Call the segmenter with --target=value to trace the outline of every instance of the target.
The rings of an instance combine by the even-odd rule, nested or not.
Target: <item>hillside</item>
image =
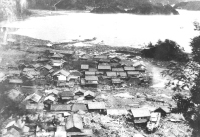
[[[200,1],[192,1],[188,2],[181,2],[175,5],[174,8],[179,9],[193,10],[200,10]]]
[[[149,0],[109,0],[111,1],[103,0],[97,0],[99,1],[91,0],[75,0],[77,1],[71,0],[62,0],[55,5],[56,9],[73,10],[84,10],[88,9],[89,6],[90,8],[92,13],[127,13],[142,14],[146,15],[151,14],[163,14],[167,15],[172,14],[177,15],[178,13],[174,8],[169,5],[155,4],[151,3]]]

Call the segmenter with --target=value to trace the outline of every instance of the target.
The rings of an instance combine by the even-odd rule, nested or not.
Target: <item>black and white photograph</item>
[[[0,137],[200,137],[200,0],[0,0]]]

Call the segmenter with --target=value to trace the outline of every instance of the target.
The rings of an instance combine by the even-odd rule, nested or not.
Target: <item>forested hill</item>
[[[179,9],[192,10],[200,10],[200,1],[192,1],[188,2],[181,2],[175,5],[174,8]]]
[[[38,9],[54,9],[75,10],[88,10],[94,13],[125,13],[144,14],[146,15],[151,14],[178,14],[178,13],[174,8],[169,5],[166,5],[155,3],[150,2],[150,0],[28,0],[29,4],[29,8]]]

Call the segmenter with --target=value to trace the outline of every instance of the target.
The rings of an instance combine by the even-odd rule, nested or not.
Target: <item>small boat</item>
[[[147,130],[151,132],[155,131],[158,127],[160,123],[161,113],[155,112],[156,113],[151,113],[150,119],[147,124]]]

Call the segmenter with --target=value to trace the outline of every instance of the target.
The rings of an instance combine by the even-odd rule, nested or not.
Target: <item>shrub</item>
[[[141,52],[144,57],[158,59],[156,60],[167,61],[174,60],[184,62],[189,60],[188,55],[182,51],[184,50],[180,48],[180,46],[175,42],[167,39],[164,41],[160,41],[160,40],[154,45],[151,43],[150,43],[146,46],[148,47],[147,49],[143,49]]]

